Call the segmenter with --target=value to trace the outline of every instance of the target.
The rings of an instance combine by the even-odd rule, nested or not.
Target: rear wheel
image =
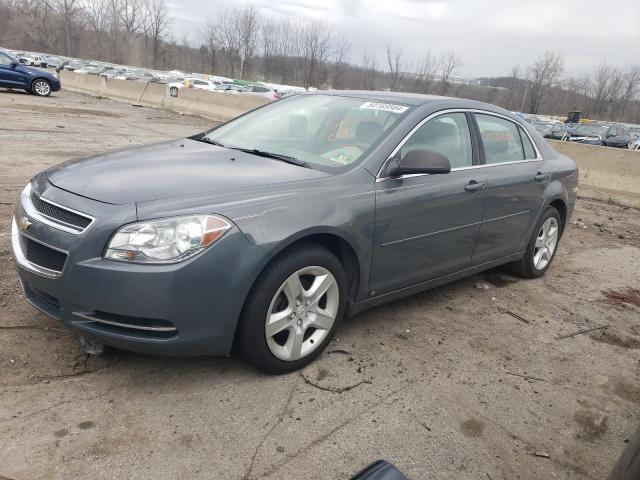
[[[549,206],[543,213],[535,228],[531,238],[527,246],[524,257],[519,261],[513,264],[514,271],[519,275],[528,278],[537,278],[544,275],[548,269],[555,255],[557,248],[563,229],[562,221],[559,213],[556,208]]]
[[[269,373],[285,373],[304,367],[316,358],[328,344],[344,314],[346,302],[346,278],[344,270],[337,258],[324,248],[312,245],[291,249],[273,261],[260,276],[248,297],[240,323],[235,345],[242,355],[257,368]]]
[[[52,90],[51,85],[47,80],[43,79],[36,79],[33,83],[30,91],[36,95],[45,97],[49,96]]]

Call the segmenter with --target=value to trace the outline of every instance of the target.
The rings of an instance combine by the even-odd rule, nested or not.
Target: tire
[[[170,96],[175,97],[179,96],[178,95],[178,88],[176,87],[171,87],[169,91],[170,92]]]
[[[344,314],[346,303],[347,280],[342,264],[331,252],[317,245],[307,244],[287,250],[274,259],[259,276],[249,294],[242,313],[236,337],[235,348],[246,360],[258,369],[271,374],[282,374],[302,368],[318,357],[330,341]],[[302,288],[297,290],[301,295],[295,296],[296,285]],[[315,312],[323,312],[322,316]],[[274,323],[268,324],[268,319]],[[321,293],[326,286],[325,293]]]
[[[562,235],[564,226],[560,215],[557,209],[549,205],[543,213],[538,222],[527,245],[524,257],[520,260],[512,264],[512,270],[518,275],[522,277],[531,279],[543,276],[549,268],[556,254],[558,245]],[[556,233],[555,242],[552,249],[550,244],[546,246],[547,252],[545,255],[544,248],[539,248],[541,235],[546,224],[553,228],[555,224]],[[536,255],[541,252],[540,258]],[[538,261],[547,259],[545,261]]]
[[[631,438],[629,443],[620,456],[608,478],[610,480],[637,480],[640,476],[640,429]]]
[[[49,96],[52,91],[52,85],[48,80],[40,78],[36,78],[38,79],[34,80],[31,86],[31,93],[38,96],[45,97]]]

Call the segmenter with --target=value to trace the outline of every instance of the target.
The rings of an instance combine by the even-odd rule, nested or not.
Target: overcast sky
[[[377,54],[379,69],[385,60],[384,48],[386,44],[403,49],[404,70],[408,70],[428,50],[438,55],[452,48],[462,55],[463,63],[456,76],[472,77],[507,75],[514,65],[526,66],[546,50],[562,52],[568,72],[575,74],[585,71],[605,60],[610,64],[622,66],[640,62],[640,0],[483,0],[253,0],[254,4],[264,16],[294,19],[308,17],[326,20],[339,32],[343,32],[352,44],[350,59],[352,63],[361,63],[364,52]],[[245,0],[168,0],[173,20],[174,34],[179,40],[186,35],[192,44],[198,42],[201,26],[207,18],[213,18],[225,8],[246,4]]]

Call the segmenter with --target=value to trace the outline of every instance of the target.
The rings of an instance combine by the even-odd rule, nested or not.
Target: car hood
[[[45,172],[49,182],[59,188],[92,199],[111,204],[135,203],[205,193],[213,193],[271,184],[309,180],[329,176],[328,173],[209,144],[189,139],[177,140],[112,151],[68,162],[49,169]]]

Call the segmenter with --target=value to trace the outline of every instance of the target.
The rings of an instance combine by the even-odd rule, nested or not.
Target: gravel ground
[[[108,350],[102,356],[86,356],[71,333],[27,304],[16,279],[10,247],[9,225],[13,202],[32,174],[67,159],[112,148],[182,136],[204,130],[211,121],[64,92],[45,99],[0,90],[0,216],[0,410],[0,479],[110,479],[114,478],[247,479],[343,479],[379,457],[392,461],[413,479],[603,479],[640,421],[640,211],[580,199],[547,277],[526,282],[510,275],[506,269],[497,269],[360,314],[344,324],[326,353],[304,371],[279,377],[265,376],[233,358],[169,359]],[[572,332],[604,326],[608,328],[559,339]]]

